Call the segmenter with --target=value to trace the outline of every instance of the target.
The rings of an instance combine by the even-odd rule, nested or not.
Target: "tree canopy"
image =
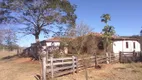
[[[11,22],[22,24],[26,26],[27,27],[22,28],[21,31],[23,33],[27,35],[32,34],[35,38],[37,43],[39,40],[39,36],[42,32],[46,34],[51,33],[49,32],[57,33],[53,30],[55,30],[55,27],[59,27],[60,26],[56,26],[59,24],[62,25],[67,24],[67,26],[75,27],[75,21],[77,17],[76,17],[75,13],[74,13],[76,9],[76,5],[72,5],[68,0],[3,0],[1,1],[0,2],[0,23],[4,23]],[[60,27],[61,29],[63,26]]]
[[[103,34],[104,41],[105,45],[103,46],[107,47],[111,42],[111,39],[114,34],[115,34],[115,30],[113,26],[108,25],[108,21],[112,20],[111,19],[110,15],[108,14],[103,14],[101,17],[101,21],[105,23],[106,24],[102,30]]]
[[[103,14],[101,17],[101,21],[107,24],[108,22],[109,20],[110,22],[111,18],[109,14]]]

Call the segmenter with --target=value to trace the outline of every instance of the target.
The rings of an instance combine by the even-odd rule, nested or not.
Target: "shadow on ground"
[[[17,57],[18,57],[17,53],[16,55],[7,56],[0,59],[2,60],[6,60],[11,59]]]

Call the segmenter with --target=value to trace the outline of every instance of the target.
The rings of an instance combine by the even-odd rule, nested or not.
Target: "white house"
[[[61,50],[60,48],[61,42],[61,38],[57,37],[54,37],[46,40],[40,41],[40,45],[41,44],[43,49],[48,49],[53,50],[54,49],[55,50],[60,49],[60,50],[61,53],[63,53],[67,54],[68,52],[68,48],[66,47],[65,46],[63,50]],[[32,46],[30,47],[34,47],[33,48],[37,45],[35,43],[30,45]]]
[[[115,55],[119,55],[120,50],[122,52],[131,52],[135,51],[136,52],[140,52],[141,51],[141,47],[140,44],[137,39],[131,38],[116,38],[115,40],[114,38],[113,45],[113,52]]]
[[[53,47],[53,46],[57,48],[59,48],[60,44],[60,40],[61,42],[60,38],[54,37],[55,38],[51,38],[40,42],[42,44],[43,48],[47,49],[45,48],[49,47]]]

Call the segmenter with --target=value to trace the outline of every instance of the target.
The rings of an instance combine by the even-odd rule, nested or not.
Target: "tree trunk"
[[[112,58],[111,60],[112,56],[110,52],[109,53],[109,61],[111,64],[112,60]]]
[[[36,50],[35,54],[34,55],[36,56],[34,56],[37,61],[39,58],[40,45],[39,44],[39,35],[37,34],[35,35],[33,36],[35,36],[36,44],[35,48]]]
[[[38,41],[39,43],[39,35],[35,35],[36,44]]]
[[[107,49],[105,50],[106,56],[106,63],[109,64],[109,55]]]

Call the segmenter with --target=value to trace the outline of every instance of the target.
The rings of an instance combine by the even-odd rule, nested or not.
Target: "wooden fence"
[[[73,56],[72,57],[60,58],[56,58],[50,57],[50,59],[48,59],[47,63],[49,64],[46,64],[47,68],[47,73],[50,78],[50,75],[52,79],[53,78],[59,76],[60,76],[71,73],[76,73],[74,72],[78,70],[76,70],[77,68],[77,58]]]
[[[99,64],[106,63],[106,59],[108,59],[104,56],[94,57],[96,56],[88,57],[83,59],[79,59],[76,57],[72,56],[72,57],[59,58],[55,58],[51,57],[48,59],[45,58],[45,56],[42,60],[43,64],[43,69],[42,67],[43,71],[42,69],[43,75],[43,77],[44,79],[42,80],[47,80],[45,79],[46,77],[46,76],[52,78],[68,74],[77,72],[84,69],[86,67],[95,67],[95,64]],[[110,57],[113,58],[110,60],[114,60],[114,56]]]
[[[119,55],[119,62],[124,63],[136,62],[141,61],[141,56],[142,58],[141,53],[142,52],[120,52]]]
[[[109,60],[110,63],[115,61],[115,57],[113,56],[109,57],[109,58],[105,56],[93,56],[89,57],[81,58],[80,59],[74,56],[70,57],[60,58],[55,58],[51,57],[47,59],[47,57],[45,57],[45,54],[43,58],[42,56],[42,80],[46,80],[48,76],[49,77],[52,78],[68,74],[72,73],[72,74],[77,72],[86,68],[93,67],[94,67],[98,64],[102,64],[107,62],[105,61]],[[120,52],[119,57],[119,61],[122,62],[129,60],[137,61],[137,60],[141,59],[140,56],[142,56],[141,53],[133,52]]]

